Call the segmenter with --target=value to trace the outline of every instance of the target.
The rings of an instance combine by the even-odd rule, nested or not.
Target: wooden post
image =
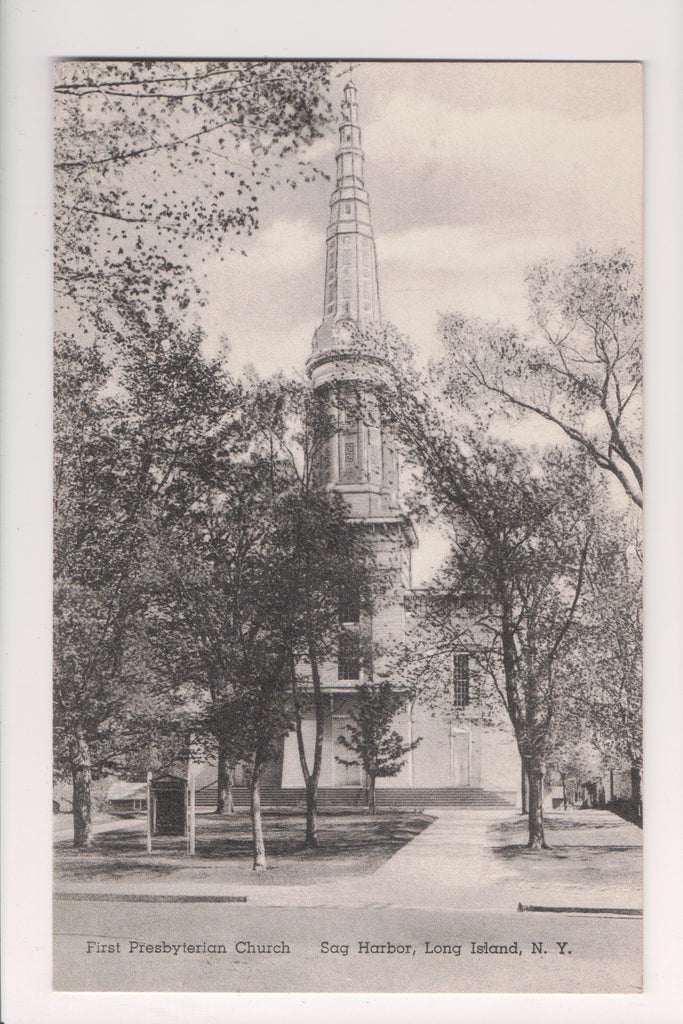
[[[195,837],[196,833],[195,810],[195,776],[192,769],[190,773],[189,806],[189,811],[190,815],[189,822],[189,851],[190,855],[195,855]]]
[[[147,821],[146,844],[146,849],[147,853],[152,853],[152,796],[151,783],[152,775],[151,771],[148,771],[147,776]]]

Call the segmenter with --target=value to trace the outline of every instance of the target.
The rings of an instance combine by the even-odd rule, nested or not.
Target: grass
[[[264,831],[269,870],[259,873],[251,871],[252,848],[250,819],[247,812],[239,811],[232,816],[198,815],[195,856],[187,855],[185,837],[154,837],[152,855],[145,852],[145,821],[139,819],[127,827],[98,834],[94,848],[86,851],[72,849],[70,838],[59,840],[55,845],[54,866],[56,879],[88,882],[125,878],[136,881],[156,879],[259,884],[312,884],[371,873],[432,822],[433,817],[413,812],[380,812],[374,818],[365,813],[320,813],[319,818],[319,849],[311,851],[304,849],[305,821],[300,813],[267,810],[263,815]]]
[[[528,885],[544,890],[546,902],[553,902],[553,894],[560,890],[567,891],[603,893],[607,896],[629,893],[629,905],[638,903],[642,896],[642,837],[636,827],[613,815],[597,815],[587,812],[584,820],[566,817],[561,814],[546,814],[544,822],[545,837],[550,849],[538,851],[529,849],[527,819],[521,817],[492,826],[491,839],[494,856],[502,861]]]

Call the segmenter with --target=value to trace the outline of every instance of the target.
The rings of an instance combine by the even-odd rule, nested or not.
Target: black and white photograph
[[[577,0],[571,5],[515,0],[320,3],[39,0],[3,6],[0,45],[1,172],[0,351],[0,1019],[6,1024],[242,1024],[409,1024],[421,1020],[475,1024],[678,1024],[683,993],[683,877],[680,871],[683,677],[683,436],[682,10],[675,0]]]
[[[58,991],[501,993],[638,993],[642,990],[643,668],[642,402],[643,68],[639,62],[115,58],[54,61],[54,285],[53,986]]]

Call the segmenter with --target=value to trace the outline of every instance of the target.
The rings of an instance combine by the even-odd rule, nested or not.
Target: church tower
[[[363,529],[373,548],[377,567],[386,575],[388,598],[384,598],[369,620],[361,622],[356,616],[350,621],[351,610],[341,616],[340,651],[336,673],[329,673],[327,684],[344,690],[357,685],[364,671],[344,653],[345,639],[352,647],[353,631],[358,630],[379,649],[389,650],[403,644],[405,637],[404,595],[411,587],[410,551],[416,542],[415,531],[399,505],[399,471],[397,445],[382,423],[377,392],[389,384],[389,365],[371,346],[363,330],[381,319],[376,253],[368,195],[364,180],[364,161],[355,84],[351,80],[345,85],[336,162],[336,184],[330,199],[330,219],[327,231],[323,319],[313,338],[312,353],[305,365],[313,388],[331,420],[320,462],[320,474],[328,487],[342,495],[349,509],[349,519]],[[344,602],[357,609],[357,602]]]
[[[322,320],[314,335],[306,370],[323,416],[313,462],[320,482],[344,498],[349,520],[361,531],[373,550],[373,575],[382,575],[381,592],[370,615],[356,593],[339,594],[339,639],[337,657],[321,666],[321,681],[326,698],[320,792],[334,803],[343,798],[331,790],[348,789],[345,799],[352,804],[360,799],[349,792],[365,785],[359,765],[345,765],[336,757],[349,758],[339,739],[355,711],[358,684],[386,675],[398,689],[402,681],[391,674],[415,627],[414,593],[411,598],[411,552],[417,542],[415,530],[401,508],[398,449],[394,439],[382,421],[379,398],[392,383],[391,366],[372,343],[372,328],[381,318],[376,252],[365,175],[356,86],[349,80],[344,88],[336,163],[336,182],[330,198],[330,216],[327,231]],[[470,683],[468,654],[459,650],[444,678],[444,690],[453,687],[453,708],[440,717],[406,692],[406,708],[397,714],[394,725],[407,742],[420,738],[420,746],[408,754],[399,774],[379,781],[383,801],[412,804],[417,790],[421,802],[463,799],[472,804],[484,783],[497,790],[494,800],[512,801],[520,770],[508,750],[482,733],[470,704]],[[283,743],[282,790],[300,791],[303,783],[296,737],[290,733]],[[307,751],[313,750],[317,725],[312,712],[302,720],[302,740]],[[360,648],[372,651],[369,661],[358,656]]]
[[[398,457],[394,441],[381,426],[376,391],[388,382],[388,364],[363,344],[362,329],[381,319],[375,242],[373,234],[368,193],[364,184],[364,156],[361,144],[356,87],[350,80],[345,86],[336,163],[336,186],[330,198],[330,217],[326,241],[326,262],[322,322],[316,331],[306,368],[314,391],[324,399],[336,429],[326,447],[321,472],[327,485],[344,495],[352,520],[401,524],[408,547],[414,542],[414,532],[400,512]]]
[[[330,215],[326,238],[326,257],[322,322],[315,332],[306,371],[324,414],[325,426],[317,448],[315,463],[322,483],[345,499],[349,520],[362,530],[373,549],[375,568],[385,575],[387,596],[383,595],[371,617],[361,610],[359,595],[340,594],[339,644],[337,661],[322,665],[321,678],[328,699],[321,787],[360,787],[363,783],[360,768],[341,765],[334,756],[346,754],[338,742],[354,705],[356,687],[368,678],[369,668],[359,658],[358,633],[378,651],[394,649],[405,642],[405,595],[411,585],[410,552],[416,541],[415,529],[400,509],[398,451],[394,440],[381,423],[378,394],[391,381],[388,362],[371,349],[364,332],[381,318],[376,253],[368,195],[364,181],[364,163],[355,84],[351,80],[345,85],[336,162],[336,182],[330,198]],[[294,737],[287,737],[284,749],[283,786],[302,784]],[[312,745],[315,722],[303,722],[306,743]],[[381,669],[381,655],[372,663],[375,675]]]

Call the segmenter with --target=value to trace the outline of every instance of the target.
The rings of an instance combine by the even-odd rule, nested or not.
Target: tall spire
[[[364,161],[358,115],[357,89],[350,79],[344,87],[344,97],[341,107],[342,117],[339,129],[339,146],[336,157],[336,186],[330,198],[330,219],[327,234],[327,246],[323,320],[327,325],[342,318],[360,324],[380,320],[380,311],[375,244],[371,223],[369,197],[364,185]]]

